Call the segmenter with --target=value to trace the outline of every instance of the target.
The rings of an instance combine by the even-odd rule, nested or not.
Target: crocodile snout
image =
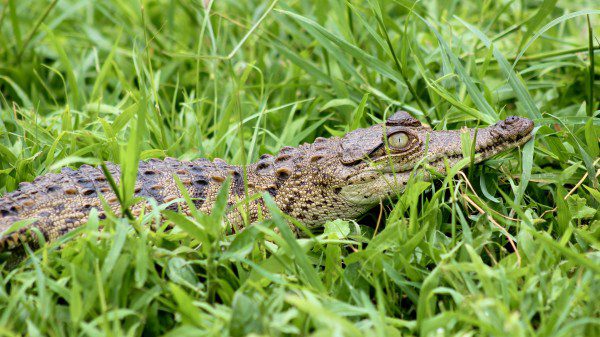
[[[532,132],[534,125],[532,121],[528,119],[523,117],[513,116],[509,116],[504,120],[497,123],[491,127],[491,134],[495,137],[499,137],[505,139],[513,139],[520,138],[524,137],[528,135]]]
[[[534,124],[530,119],[522,117],[514,116],[508,116],[505,120],[498,123],[503,129],[517,133],[522,136],[529,134],[533,130]]]

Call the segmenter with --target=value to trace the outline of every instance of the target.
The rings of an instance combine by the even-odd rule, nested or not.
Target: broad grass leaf
[[[203,327],[205,321],[201,312],[198,308],[194,306],[194,299],[189,296],[184,290],[174,283],[169,283],[169,289],[172,295],[176,302],[177,306],[176,310],[181,316],[184,323],[192,325],[198,327]]]
[[[553,20],[544,26],[535,33],[523,47],[513,62],[513,66],[517,64],[526,51],[536,39],[543,35],[548,30],[557,25],[561,24],[561,23],[579,16],[590,15],[596,15],[600,14],[600,10],[589,10],[585,9],[587,10],[583,10],[563,15]]]
[[[538,10],[526,23],[527,30],[523,36],[522,36],[520,44],[518,49],[521,49],[525,42],[527,41],[529,37],[533,35],[535,31],[541,24],[545,20],[551,15],[555,7],[558,0],[544,0]]]
[[[303,16],[284,10],[277,10],[282,14],[286,15],[303,24],[304,28],[312,34],[318,40],[327,44],[331,43],[335,46],[339,48],[339,52],[349,54],[356,58],[367,67],[372,68],[377,71],[383,76],[395,81],[400,85],[405,86],[402,78],[400,74],[378,59],[330,32],[326,29],[314,21]]]
[[[457,17],[457,19],[479,38],[484,43],[487,48],[491,48],[494,56],[502,72],[507,79],[509,84],[515,92],[520,101],[524,104],[525,111],[530,118],[536,120],[541,118],[541,114],[537,106],[530,95],[523,80],[513,69],[506,59],[492,43],[482,32],[472,25]]]
[[[488,124],[493,124],[498,118],[496,111],[491,106],[484,97],[483,94],[469,75],[459,59],[449,46],[440,33],[430,22],[419,15],[415,14],[418,17],[428,26],[429,30],[433,32],[442,50],[446,55],[450,61],[460,79],[464,84],[468,93],[476,107],[481,113],[478,117],[483,120]]]

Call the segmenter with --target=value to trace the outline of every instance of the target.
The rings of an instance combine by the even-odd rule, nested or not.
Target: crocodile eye
[[[403,132],[399,132],[389,136],[388,141],[389,146],[393,148],[400,149],[401,149],[407,146],[409,142],[409,138],[407,134]]]

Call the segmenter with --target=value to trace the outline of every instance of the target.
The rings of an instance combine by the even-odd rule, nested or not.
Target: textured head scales
[[[341,143],[341,163],[348,165],[353,164],[359,161],[367,158],[376,150],[384,145],[384,137],[387,132],[397,127],[416,128],[421,128],[422,126],[420,122],[405,111],[398,111],[387,119],[385,125],[379,124],[367,128],[354,130],[343,137]]]

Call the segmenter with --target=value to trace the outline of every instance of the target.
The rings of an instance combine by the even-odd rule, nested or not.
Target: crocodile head
[[[377,203],[382,199],[402,192],[410,177],[416,171],[423,171],[426,179],[430,176],[430,169],[443,175],[447,167],[451,167],[463,159],[463,138],[474,143],[474,162],[480,162],[494,155],[521,145],[530,140],[534,122],[525,118],[512,116],[489,127],[477,129],[465,128],[453,131],[444,130],[436,131],[422,124],[407,113],[401,111],[393,115],[384,123],[353,131],[341,139],[339,156],[346,185],[341,186],[340,194],[348,203],[367,207]]]

